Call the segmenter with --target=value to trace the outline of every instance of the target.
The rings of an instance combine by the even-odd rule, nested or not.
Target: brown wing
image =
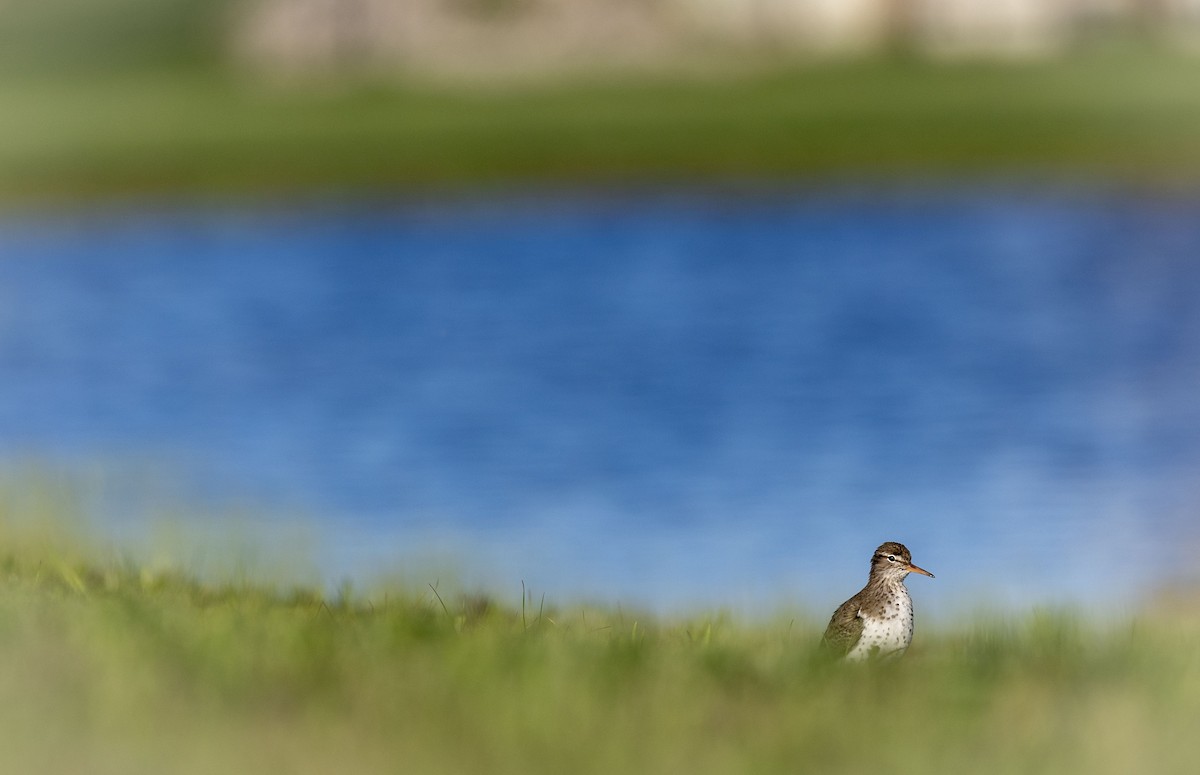
[[[859,614],[860,606],[857,595],[838,607],[831,618],[823,637],[821,644],[822,649],[833,656],[840,657],[845,656],[857,643],[861,637],[863,630],[863,621]]]

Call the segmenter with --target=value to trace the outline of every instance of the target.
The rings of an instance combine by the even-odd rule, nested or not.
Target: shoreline
[[[0,79],[0,96],[11,109],[0,129],[0,206],[187,194],[199,196],[304,197],[331,191],[410,196],[494,188],[607,189],[710,186],[818,186],[837,181],[1028,179],[1171,191],[1193,189],[1200,180],[1200,93],[1191,88],[1200,60],[1162,55],[1081,58],[1005,65],[873,61],[772,68],[715,80],[681,76],[585,78],[504,86],[348,83],[332,88],[272,88],[217,70]]]

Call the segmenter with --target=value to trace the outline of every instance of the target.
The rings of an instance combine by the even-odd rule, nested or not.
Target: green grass
[[[245,0],[6,0],[0,7],[0,72],[69,74],[121,69],[211,64],[219,59],[229,32],[233,9]]]
[[[386,772],[495,774],[869,772],[1077,773],[1190,772],[1195,767],[1188,742],[1200,713],[1200,620],[1182,613],[1100,625],[1066,612],[1039,612],[942,628],[919,627],[914,648],[898,663],[856,666],[826,665],[815,653],[821,622],[788,613],[769,619],[744,619],[729,613],[659,618],[606,607],[520,605],[520,593],[464,596],[429,588],[381,589],[336,595],[234,579],[202,583],[176,572],[152,572],[121,556],[89,549],[69,533],[7,529],[0,564],[0,748],[10,771],[43,773]]]
[[[275,194],[363,187],[404,192],[493,184],[617,184],[939,177],[1025,176],[1189,186],[1200,179],[1200,61],[1140,52],[1025,64],[941,66],[927,63],[884,61],[749,69],[722,79],[676,76],[577,79],[498,86],[336,83],[321,88],[277,87],[209,68],[100,70],[93,74],[13,76],[0,80],[0,198],[13,201],[167,192]]]

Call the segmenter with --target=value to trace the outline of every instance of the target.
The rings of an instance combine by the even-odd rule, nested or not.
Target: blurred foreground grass
[[[857,772],[1106,773],[1195,771],[1189,741],[1200,715],[1200,621],[1179,615],[1099,625],[1062,611],[967,623],[938,632],[919,627],[915,648],[898,664],[845,667],[822,664],[814,653],[822,622],[789,618],[743,621],[726,614],[673,619],[602,608],[526,606],[441,591],[396,588],[328,597],[319,592],[240,581],[202,583],[89,549],[69,532],[7,528],[0,552],[0,748],[10,771],[50,773],[371,772],[601,773]]]
[[[1028,63],[947,65],[889,60],[742,68],[721,76],[598,77],[499,85],[343,82],[274,86],[214,67],[108,69],[64,75],[45,70],[0,77],[0,200],[16,201],[172,192],[272,194],[360,187],[406,192],[468,185],[522,183],[608,184],[889,178],[991,176],[1023,176],[1192,186],[1200,177],[1200,58],[1127,52]]]

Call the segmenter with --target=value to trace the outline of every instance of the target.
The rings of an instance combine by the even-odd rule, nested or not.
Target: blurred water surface
[[[871,549],[883,539],[903,540],[938,579],[913,581],[919,605],[939,609],[978,591],[997,604],[1126,601],[1195,567],[1200,450],[1200,200],[949,187],[877,193],[859,189],[710,194],[508,194],[431,202],[329,201],[283,207],[129,205],[3,218],[0,230],[0,456],[11,468],[29,460],[111,476],[122,470],[170,471],[196,503],[254,503],[261,513],[312,520],[324,537],[316,559],[330,577],[360,577],[417,562],[429,550],[457,555],[467,582],[532,587],[558,599],[580,596],[661,606],[798,602],[824,610],[859,588]]]

